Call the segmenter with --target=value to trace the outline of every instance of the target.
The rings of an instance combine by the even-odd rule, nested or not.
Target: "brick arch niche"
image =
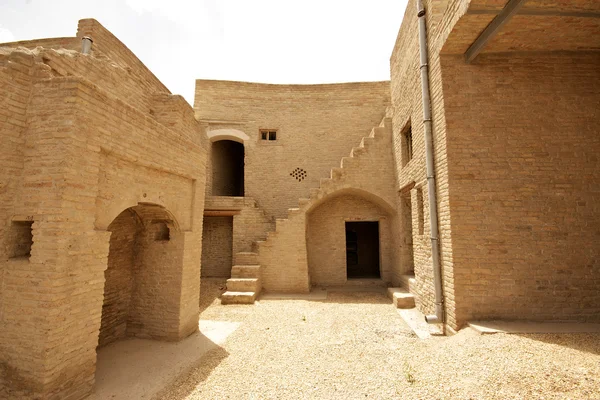
[[[375,230],[376,242],[376,249],[369,249],[377,259],[377,275],[367,277],[379,279],[385,282],[391,282],[394,259],[394,240],[393,223],[395,215],[393,208],[380,198],[363,191],[354,190],[342,190],[324,199],[309,210],[307,214],[307,246],[308,264],[311,284],[318,286],[334,286],[345,285],[351,277],[348,273],[348,259],[350,255],[347,241],[350,226],[372,225]],[[361,259],[365,251],[359,246]],[[374,233],[366,233],[367,238]]]
[[[110,233],[107,267],[104,273],[105,279],[101,321],[98,342],[98,348],[128,337],[133,337],[168,340],[178,339],[178,307],[173,301],[180,289],[184,242],[183,235],[172,215],[165,208],[152,204],[139,204],[123,211],[111,222],[107,229]]]

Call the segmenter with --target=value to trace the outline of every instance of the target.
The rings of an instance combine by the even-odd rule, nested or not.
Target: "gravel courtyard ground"
[[[262,300],[254,306],[221,306],[217,297],[224,282],[214,281],[204,282],[201,306],[203,320],[242,322],[240,326],[223,345],[207,353],[196,367],[158,395],[157,399],[179,400],[188,399],[600,399],[600,334],[479,335],[467,329],[452,337],[435,337],[425,340],[418,339],[406,325],[383,294],[366,292],[352,293],[329,293],[326,301],[280,300]]]

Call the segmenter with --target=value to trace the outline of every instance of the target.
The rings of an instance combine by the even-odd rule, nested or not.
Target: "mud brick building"
[[[318,287],[375,285],[402,288],[413,295],[419,309],[450,332],[461,329],[469,321],[486,319],[600,322],[600,4],[593,0],[410,0],[390,59],[391,81],[309,85],[284,85],[197,80],[194,108],[170,92],[123,44],[95,20],[81,20],[75,37],[0,44],[0,398],[80,399],[93,389],[97,348],[127,337],[179,340],[197,331],[201,277],[229,278],[222,303],[253,303],[262,291],[302,293]]]

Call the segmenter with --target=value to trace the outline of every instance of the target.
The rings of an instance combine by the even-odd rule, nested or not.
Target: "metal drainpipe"
[[[84,54],[90,54],[93,41],[91,37],[85,36],[82,39],[82,48],[81,53]]]
[[[444,302],[439,254],[438,215],[436,195],[436,182],[434,169],[433,148],[432,125],[429,84],[428,67],[428,55],[426,31],[426,11],[421,0],[417,0],[417,4],[419,24],[420,68],[422,92],[423,118],[423,123],[425,135],[426,155],[426,172],[427,176],[430,225],[431,245],[435,294],[435,314],[424,316],[427,323],[444,323]]]

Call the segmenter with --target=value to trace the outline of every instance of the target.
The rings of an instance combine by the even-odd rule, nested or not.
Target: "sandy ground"
[[[403,321],[383,294],[366,292],[352,293],[329,293],[325,300],[262,300],[253,306],[220,306],[217,298],[223,283],[206,281],[203,285],[202,320],[236,323],[239,327],[219,345],[215,345],[198,357],[194,367],[174,380],[170,386],[154,395],[154,399],[180,400],[187,399],[538,399],[600,399],[600,334],[577,334],[479,335],[468,329],[451,338],[435,337],[425,340],[418,339]]]

